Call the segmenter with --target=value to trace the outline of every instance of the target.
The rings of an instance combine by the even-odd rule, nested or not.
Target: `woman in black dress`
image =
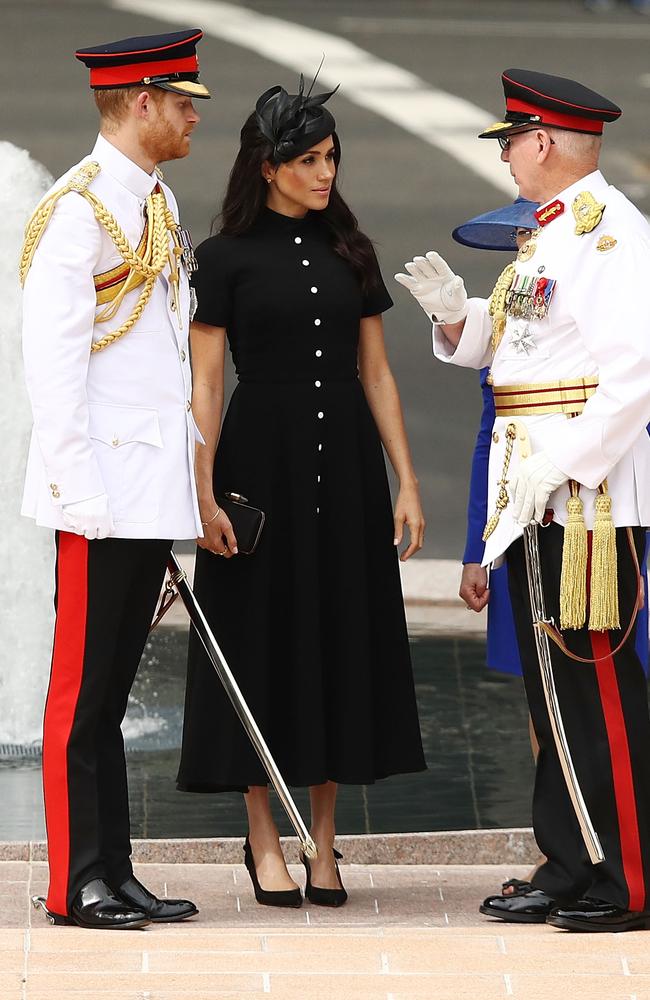
[[[333,851],[337,783],[369,784],[388,775],[424,769],[396,551],[407,524],[411,540],[400,558],[407,559],[422,546],[424,522],[398,395],[384,349],[381,313],[391,306],[371,244],[335,187],[340,151],[334,120],[323,104],[330,95],[304,96],[302,92],[293,98],[278,86],[266,92],[245,124],[223,205],[221,231],[197,248],[199,270],[193,279],[199,303],[192,327],[193,413],[206,442],[197,448],[196,473],[204,535],[198,542],[194,589],[287,784],[310,787],[313,836],[320,854],[307,868],[307,894],[312,902],[339,906],[345,899]],[[301,892],[287,872],[269,805],[266,775],[195,636],[190,639],[183,745],[178,784],[183,791],[244,791],[249,821],[245,855],[258,901],[278,905],[301,905]],[[231,523],[214,498],[229,492],[243,494],[267,515],[258,549],[251,555],[239,555]],[[221,425],[226,338],[240,380]],[[382,450],[382,442],[400,482],[393,516]]]

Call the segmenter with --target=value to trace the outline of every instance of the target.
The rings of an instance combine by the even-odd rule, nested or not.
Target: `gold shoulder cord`
[[[38,206],[27,225],[19,267],[20,283],[24,284],[36,250],[54,210],[57,201],[67,193],[77,192],[88,201],[98,222],[110,237],[116,248],[131,271],[115,302],[98,317],[97,321],[102,322],[112,318],[127,291],[132,287],[136,274],[144,280],[144,286],[132,313],[120,327],[92,344],[91,353],[99,352],[127,334],[140,318],[151,296],[156,281],[169,259],[171,270],[171,279],[176,289],[178,281],[178,268],[176,260],[170,249],[168,233],[176,234],[177,223],[167,205],[164,193],[160,190],[155,191],[146,199],[146,209],[149,223],[147,244],[142,256],[134,250],[114,216],[87,187],[102,169],[97,162],[89,162],[80,168],[65,186],[54,192]]]

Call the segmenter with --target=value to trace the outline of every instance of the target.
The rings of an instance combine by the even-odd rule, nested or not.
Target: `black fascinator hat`
[[[298,95],[291,95],[281,86],[274,86],[263,93],[256,102],[255,111],[256,122],[262,134],[273,145],[273,159],[277,162],[286,162],[296,157],[335,132],[336,124],[333,115],[323,105],[338,89],[314,96],[310,95],[318,74],[317,72],[308,93],[304,95],[304,75],[300,76]]]

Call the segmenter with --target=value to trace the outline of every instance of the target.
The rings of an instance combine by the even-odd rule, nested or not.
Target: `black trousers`
[[[567,657],[551,642],[553,671],[568,741],[583,796],[605,853],[605,863],[591,865],[566,787],[550,727],[535,649],[522,538],[507,550],[509,584],[531,716],[540,747],[533,800],[533,825],[537,843],[547,859],[533,878],[534,886],[566,902],[587,895],[633,910],[645,910],[650,877],[650,723],[645,675],[634,649],[635,629],[617,656],[611,656],[629,622],[636,593],[636,579],[626,530],[617,528],[617,546],[620,618],[623,631],[599,633],[584,629],[564,633],[569,649],[583,657],[602,658],[598,664],[581,664]],[[553,523],[538,532],[547,613],[559,622],[559,587],[564,529]],[[634,542],[639,562],[644,558],[645,528],[634,528]]]
[[[73,896],[91,879],[101,876],[116,888],[132,874],[126,762],[120,726],[126,711],[128,697],[142,654],[164,576],[171,541],[151,540],[109,539],[89,541],[73,533],[57,532],[56,587],[56,616],[51,675],[45,711],[43,743],[43,777],[50,877],[47,905],[55,913],[67,916]]]

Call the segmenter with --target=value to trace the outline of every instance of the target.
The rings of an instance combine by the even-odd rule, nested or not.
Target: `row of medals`
[[[515,274],[510,288],[506,296],[506,313],[513,318],[532,319],[542,320],[547,314],[555,284],[555,280],[533,275]],[[538,228],[532,233],[530,238],[520,249],[517,256],[517,261],[526,262],[533,257],[537,249],[536,240],[542,230]],[[544,269],[540,268],[540,275]]]

